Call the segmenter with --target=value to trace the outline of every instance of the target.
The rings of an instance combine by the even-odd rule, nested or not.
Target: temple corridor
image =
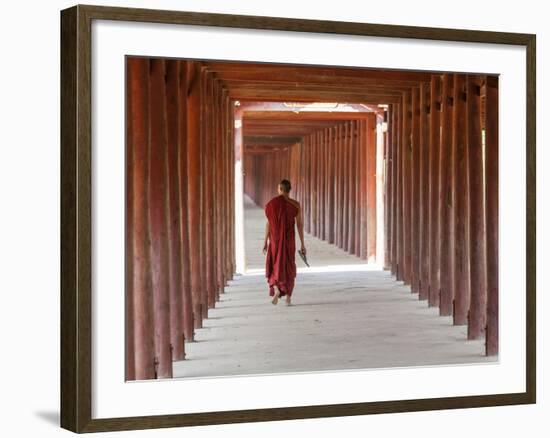
[[[438,72],[127,56],[126,61],[126,287],[125,294],[126,380],[137,380],[367,368],[456,364],[499,360],[498,225],[498,76],[460,72]],[[282,178],[291,181],[290,197],[301,203],[309,268],[296,256],[298,271],[292,306],[270,304],[262,251],[266,203],[273,197]]]
[[[174,378],[336,370],[485,362],[495,359],[484,355],[484,340],[467,341],[465,326],[453,326],[451,317],[440,317],[436,308],[429,308],[417,298],[403,282],[396,282],[390,273],[309,234],[304,237],[311,256],[309,269],[297,258],[298,273],[292,306],[287,307],[282,299],[277,306],[270,305],[264,273],[265,259],[261,251],[265,221],[264,212],[245,195],[246,254],[248,270],[246,274],[235,276],[229,283],[215,308],[210,309],[202,328],[196,330],[195,341],[186,346],[187,360],[174,362]]]

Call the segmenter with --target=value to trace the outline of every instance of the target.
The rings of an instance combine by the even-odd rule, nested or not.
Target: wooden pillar
[[[371,263],[376,261],[376,231],[377,227],[376,216],[376,157],[377,153],[376,122],[376,115],[373,113],[367,117],[366,136],[366,151],[367,155],[366,160],[366,175],[367,179],[366,183],[367,193],[366,201],[367,221],[367,261]]]
[[[418,87],[412,88],[411,111],[411,214],[411,269],[410,273],[411,281],[411,293],[418,293],[419,289],[420,275],[420,208],[420,117],[420,91]]]
[[[396,149],[397,153],[396,158],[396,221],[396,252],[397,256],[396,271],[396,279],[400,281],[404,281],[404,249],[403,240],[404,236],[403,229],[404,224],[403,211],[403,137],[403,108],[404,98],[403,96],[401,102],[398,106],[398,110],[396,112],[398,133],[396,133],[396,138],[397,142]]]
[[[400,108],[399,104],[392,104],[392,118],[391,122],[393,127],[392,130],[392,183],[391,210],[392,221],[391,226],[392,229],[391,234],[392,237],[391,246],[392,261],[391,266],[391,272],[398,279],[397,274],[398,252],[398,242],[397,227],[399,220],[397,212],[398,196],[398,170],[399,172],[398,159],[399,133],[399,120]]]
[[[407,91],[403,93],[402,148],[402,161],[403,183],[402,187],[403,195],[403,206],[402,210],[403,216],[403,237],[402,241],[403,247],[403,281],[407,284],[411,283],[412,254],[411,241],[412,243],[411,216],[411,170],[412,160],[411,137],[411,121],[412,117],[411,110],[411,92]]]
[[[199,265],[201,282],[201,302],[202,318],[205,319],[208,315],[208,304],[209,286],[207,280],[207,263],[208,253],[207,238],[208,230],[206,225],[207,219],[207,200],[206,173],[207,169],[206,142],[206,110],[207,104],[206,81],[206,72],[204,66],[201,66],[199,70],[199,76],[201,95],[199,114],[200,120],[199,141],[201,154],[200,155],[200,172],[199,176],[200,186],[200,200],[199,227],[201,236],[200,243],[200,261]]]
[[[470,311],[468,322],[468,339],[479,339],[485,332],[487,296],[486,283],[485,225],[484,220],[485,215],[484,206],[483,156],[480,120],[480,76],[468,75],[467,80],[467,96],[468,110],[467,127],[468,171],[470,202],[470,275],[471,298]]]
[[[161,59],[150,59],[150,92],[149,96],[150,110],[150,173],[149,204],[152,280],[154,302],[155,348],[157,364],[157,378],[172,378],[172,363],[170,331],[170,308],[169,279],[167,267],[168,263],[168,225],[167,208],[168,204],[167,193],[167,169],[168,163],[166,131],[165,102],[165,61]]]
[[[125,103],[126,107],[126,132],[125,155],[126,177],[125,228],[125,380],[135,380],[136,376],[135,363],[135,335],[134,328],[135,322],[134,307],[133,268],[135,253],[133,239],[134,232],[133,227],[133,167],[134,145],[132,124],[133,126],[133,118],[136,117],[136,108],[133,102],[133,95],[134,89],[131,82],[133,80],[146,89],[145,84],[140,84],[134,77],[137,75],[136,66],[132,61],[133,58],[127,58],[126,63],[127,79],[128,83],[126,89]],[[141,263],[138,259],[136,263]]]
[[[349,239],[350,217],[350,170],[351,166],[350,139],[350,132],[351,130],[350,123],[346,121],[345,126],[344,149],[345,153],[344,157],[344,184],[343,213],[344,214],[343,221],[344,228],[343,229],[343,248],[345,251],[349,251]]]
[[[201,260],[200,252],[201,248],[200,242],[202,238],[200,226],[200,192],[201,188],[200,179],[200,115],[199,111],[201,98],[200,91],[200,69],[195,61],[188,61],[187,122],[188,156],[188,201],[190,257],[191,286],[193,302],[194,327],[202,328],[202,287],[200,266]]]
[[[498,311],[499,302],[498,297],[498,268],[498,209],[499,205],[498,200],[499,175],[498,168],[499,157],[498,142],[498,77],[487,76],[486,80],[485,107],[485,190],[486,196],[485,200],[487,272],[487,316],[486,339],[486,355],[497,355],[499,351],[499,333],[498,328],[499,324]]]
[[[453,323],[458,326],[467,324],[470,295],[469,284],[468,217],[468,185],[466,135],[466,123],[467,111],[466,104],[465,75],[455,73],[453,92],[453,122],[452,145],[454,157],[454,225],[455,241],[454,264],[454,300]]]
[[[428,302],[429,306],[439,306],[439,272],[440,260],[439,256],[440,246],[440,214],[439,191],[440,177],[439,179],[440,166],[440,120],[441,98],[441,79],[439,75],[432,75],[430,87],[429,148],[429,165],[430,169],[429,182],[430,193],[429,226],[429,283]]]
[[[178,150],[179,146],[178,129],[179,102],[178,98],[179,82],[179,60],[165,60],[166,72],[166,105],[165,109],[167,128],[167,154],[168,218],[167,223],[168,245],[168,262],[167,266],[169,275],[170,313],[170,324],[172,351],[172,360],[183,360],[185,356],[183,318],[182,267],[181,260],[181,225],[180,221],[181,211],[179,191],[179,182]]]
[[[188,157],[188,132],[187,125],[188,111],[187,97],[188,83],[187,78],[188,70],[187,61],[179,61],[180,66],[179,72],[180,77],[179,82],[178,98],[179,102],[178,125],[178,141],[179,145],[178,150],[179,172],[179,191],[181,211],[180,221],[181,251],[182,284],[183,296],[183,307],[184,333],[186,341],[194,341],[193,300],[192,295],[190,263],[189,220],[188,182],[189,180]]]
[[[453,86],[452,75],[444,74],[442,84],[441,140],[440,153],[440,194],[439,198],[440,206],[440,227],[441,232],[440,239],[440,300],[439,305],[440,315],[452,315],[452,305],[454,296],[453,265],[454,243],[452,192],[453,186],[452,181],[453,177],[452,156],[452,92]]]
[[[328,154],[327,163],[329,164],[328,181],[328,221],[327,225],[328,231],[328,243],[335,244],[335,229],[336,225],[335,220],[335,191],[337,182],[336,179],[336,174],[335,170],[337,162],[337,154],[335,150],[335,143],[334,138],[335,132],[335,128],[331,127],[328,130],[328,134],[327,138],[328,142]]]
[[[336,173],[335,210],[335,245],[341,248],[342,237],[341,239],[342,231],[342,205],[341,200],[343,191],[342,182],[343,156],[343,151],[341,139],[342,133],[342,126],[340,124],[336,126],[335,135],[335,151]]]
[[[349,121],[350,128],[349,135],[349,174],[348,179],[349,191],[348,230],[348,250],[351,254],[355,254],[355,227],[356,205],[356,166],[357,160],[356,155],[355,128],[355,121]]]
[[[332,160],[333,158],[330,151],[330,128],[326,128],[323,132],[323,146],[325,165],[325,235],[324,239],[328,242],[330,242],[331,236],[331,231],[332,223],[330,215],[331,213],[330,208],[330,195],[334,182],[331,175],[331,171],[333,164]]]
[[[128,87],[130,99],[128,101],[128,118],[129,130],[132,134],[128,137],[127,152],[128,167],[132,169],[128,176],[132,179],[128,183],[128,196],[131,200],[131,209],[128,213],[128,224],[131,240],[127,242],[132,250],[129,251],[132,267],[127,297],[131,297],[133,313],[126,323],[133,325],[133,355],[128,357],[128,361],[133,363],[133,373],[127,374],[126,378],[142,380],[155,378],[155,346],[153,308],[153,294],[151,280],[151,264],[149,248],[149,202],[148,198],[149,172],[149,95],[148,91],[149,71],[149,59],[129,57],[127,61]]]
[[[428,298],[429,290],[429,241],[429,221],[430,213],[429,184],[429,102],[430,97],[429,94],[430,89],[428,84],[422,83],[420,87],[420,208],[420,231],[421,235],[419,252],[420,264],[420,272],[419,299],[424,300]]]
[[[203,169],[204,173],[203,182],[204,186],[203,190],[204,198],[203,205],[204,211],[205,261],[205,272],[207,291],[207,308],[211,308],[215,307],[216,297],[216,293],[214,255],[214,208],[213,195],[214,190],[213,179],[214,175],[213,168],[214,163],[213,156],[215,127],[213,117],[213,108],[214,98],[213,81],[210,73],[205,73],[205,91],[204,118],[203,123],[204,127],[203,158]]]
[[[361,158],[363,157],[363,153],[361,149],[360,138],[361,120],[354,121],[355,131],[354,139],[355,159],[355,176],[354,180],[355,190],[355,219],[354,217],[355,228],[354,232],[355,238],[355,250],[354,254],[359,257],[361,256],[361,241],[362,229],[361,225],[363,205],[362,204],[362,183],[361,179],[362,171],[361,169],[362,165]]]
[[[360,257],[363,259],[368,259],[368,189],[367,185],[368,181],[367,141],[367,119],[361,119],[359,122],[358,137],[358,141],[360,153],[359,155],[360,169],[360,201],[359,203],[361,212],[360,225]]]
[[[386,114],[387,119],[386,120],[387,125],[385,146],[384,173],[384,236],[385,240],[384,251],[384,269],[391,270],[391,263],[392,257],[391,253],[392,249],[392,228],[391,224],[392,220],[392,139],[393,124],[392,121],[393,105],[389,105]]]
[[[320,202],[320,221],[321,225],[320,236],[321,239],[326,240],[326,199],[325,201],[326,193],[326,148],[324,135],[324,131],[320,130],[318,133],[319,143],[320,169],[321,167],[320,177],[320,196],[319,194]]]

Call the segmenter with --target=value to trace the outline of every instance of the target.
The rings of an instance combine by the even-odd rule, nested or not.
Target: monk
[[[290,181],[283,179],[278,186],[279,195],[271,199],[265,206],[265,212],[267,219],[265,233],[263,253],[267,254],[266,261],[266,276],[269,286],[269,294],[272,298],[272,303],[277,304],[279,297],[286,296],[286,305],[291,305],[291,300],[296,274],[295,251],[295,225],[297,226],[303,254],[305,255],[306,251],[304,240],[302,213],[300,205],[297,201],[289,197],[291,186]]]

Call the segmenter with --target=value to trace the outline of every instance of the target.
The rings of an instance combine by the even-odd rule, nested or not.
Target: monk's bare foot
[[[278,289],[275,293],[274,298],[272,300],[272,304],[276,305],[278,302],[279,296],[280,298],[280,293]]]
[[[291,305],[291,297],[289,296],[287,296],[286,301],[286,305],[289,306]]]

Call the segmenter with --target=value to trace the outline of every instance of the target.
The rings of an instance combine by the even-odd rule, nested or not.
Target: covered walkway
[[[230,281],[215,308],[211,309],[201,328],[196,330],[195,341],[186,346],[187,360],[174,362],[174,377],[196,377],[319,371],[495,361],[495,357],[485,355],[484,340],[466,340],[467,327],[452,325],[452,316],[440,317],[437,307],[429,307],[414,294],[408,286],[396,281],[389,271],[385,271],[326,242],[306,234],[306,241],[311,269],[297,259],[298,272],[293,305],[288,308],[282,299],[276,307],[269,302],[264,274],[264,257],[261,251],[265,221],[263,211],[245,195],[245,214],[247,273]]]

